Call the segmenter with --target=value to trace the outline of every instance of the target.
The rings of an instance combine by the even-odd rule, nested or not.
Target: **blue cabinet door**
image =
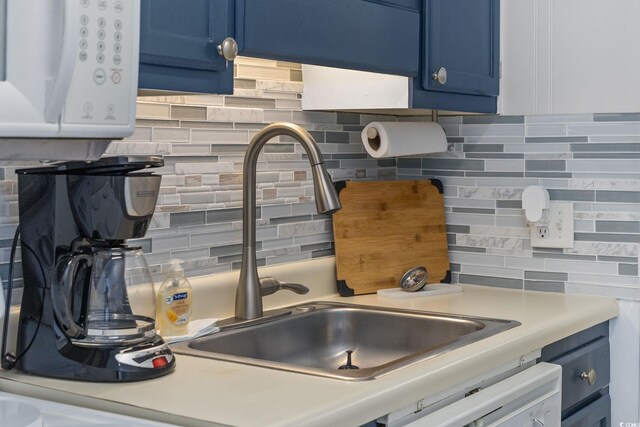
[[[609,395],[605,394],[573,414],[562,420],[561,427],[611,427],[611,400]]]
[[[233,93],[233,67],[217,51],[217,47],[225,37],[233,36],[233,0],[142,0],[141,7],[140,62],[139,88],[212,93]]]
[[[417,76],[419,67],[420,19],[420,0],[302,0],[236,0],[236,35],[241,55],[251,56],[342,68],[410,76]]]
[[[423,46],[422,85],[423,89],[431,91],[497,97],[499,90],[499,0],[424,0],[423,11],[423,23],[424,35]],[[446,69],[446,82],[441,83],[433,78],[433,74],[438,72],[442,68]]]
[[[562,427],[610,427],[611,410],[609,393],[610,367],[609,324],[604,322],[544,347],[539,361],[553,363],[562,366]],[[596,374],[594,382],[590,383],[582,378],[582,373],[590,372],[592,368]]]

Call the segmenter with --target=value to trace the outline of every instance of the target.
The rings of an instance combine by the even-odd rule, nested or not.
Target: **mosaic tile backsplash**
[[[309,130],[321,149],[328,169],[333,179],[396,179],[396,159],[377,160],[368,157],[360,140],[362,125],[380,117],[336,112],[302,112],[301,107],[302,83],[300,65],[285,62],[239,58],[235,65],[235,88],[233,96],[212,95],[140,97],[137,106],[138,121],[135,134],[126,140],[111,143],[107,155],[163,155],[166,166],[155,170],[162,175],[162,187],[153,221],[145,238],[129,242],[142,247],[156,280],[162,280],[170,258],[184,259],[186,274],[193,276],[228,271],[239,268],[242,246],[242,165],[245,149],[254,135],[272,121],[284,121],[296,123]],[[278,264],[334,254],[330,216],[317,214],[310,168],[303,148],[292,139],[282,137],[271,140],[264,148],[257,164],[258,199],[257,256],[259,266]],[[15,170],[25,165],[13,163],[0,168],[0,276],[6,279],[11,241],[17,222],[17,188]],[[22,277],[19,267],[15,277]]]
[[[154,221],[146,237],[134,243],[142,245],[157,280],[163,277],[168,260],[175,257],[185,260],[187,274],[193,276],[239,269],[241,249],[242,163],[245,148],[255,133],[272,121],[291,121],[307,128],[318,142],[333,179],[394,179],[439,178],[444,184],[453,281],[512,288],[574,293],[591,293],[640,300],[640,279],[638,275],[638,249],[640,245],[640,114],[553,116],[441,116],[440,121],[448,136],[449,152],[426,156],[376,160],[367,155],[360,141],[360,130],[372,120],[430,120],[430,117],[396,117],[329,112],[305,112],[301,111],[302,77],[299,65],[285,62],[240,58],[236,62],[235,95],[194,95],[139,98],[138,127],[132,138],[111,144],[109,154],[163,154],[166,165],[158,171],[164,177]],[[258,264],[269,265],[334,255],[330,216],[316,214],[310,170],[302,147],[286,137],[267,143],[258,163]],[[553,200],[574,201],[575,248],[570,250],[531,248],[521,208],[521,191],[528,185],[545,185]],[[17,223],[17,191],[14,171],[25,163],[0,166],[0,276],[6,279],[11,239]]]
[[[402,158],[397,160],[397,178],[436,177],[444,182],[450,255],[455,280],[460,282],[519,289],[606,295],[624,299],[640,300],[640,280],[638,274],[638,251],[640,244],[640,114],[586,114],[558,116],[475,116],[441,117],[440,122],[448,137],[448,152],[421,158]],[[548,189],[551,201],[568,201],[574,204],[575,245],[573,249],[548,249],[531,247],[521,205],[522,190],[531,185],[541,185]]]

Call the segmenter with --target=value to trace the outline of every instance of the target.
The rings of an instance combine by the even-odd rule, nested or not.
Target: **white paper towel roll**
[[[372,157],[377,158],[403,156],[447,151],[446,137],[443,129],[439,124],[431,122],[372,122],[363,129],[361,136],[366,150]]]

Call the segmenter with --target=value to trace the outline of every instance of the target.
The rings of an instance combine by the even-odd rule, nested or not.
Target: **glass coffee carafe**
[[[86,251],[63,257],[58,263],[52,291],[54,313],[64,333],[77,345],[128,345],[147,340],[155,336],[155,303],[153,281],[141,248],[117,246],[115,247],[94,247]]]

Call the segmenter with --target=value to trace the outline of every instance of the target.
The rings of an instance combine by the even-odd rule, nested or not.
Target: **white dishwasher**
[[[151,421],[100,411],[63,404],[2,392],[0,392],[0,427],[176,427],[175,425]]]
[[[561,423],[561,366],[547,363],[540,363],[466,396],[461,399],[432,411],[428,406],[419,411],[387,424],[388,427],[412,426],[417,427],[559,427]]]

